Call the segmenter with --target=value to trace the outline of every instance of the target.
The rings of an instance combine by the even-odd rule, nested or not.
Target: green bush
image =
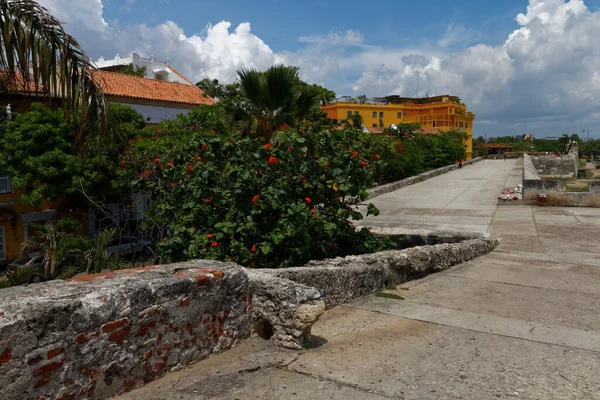
[[[131,144],[129,153],[122,161],[122,179],[133,182],[134,190],[151,193],[153,200],[147,223],[153,227],[164,227],[157,248],[162,260],[177,261],[199,258],[234,261],[244,266],[267,267],[284,267],[302,265],[310,260],[379,251],[393,247],[390,241],[375,238],[365,229],[357,232],[349,220],[359,220],[364,216],[352,206],[367,198],[367,191],[373,181],[371,154],[364,154],[352,146],[360,141],[360,132],[353,129],[324,131],[305,126],[279,133],[277,146],[272,146],[227,130],[222,123],[220,106],[201,108],[177,119],[161,124],[157,135],[137,139]],[[377,208],[369,204],[368,213],[378,214]]]

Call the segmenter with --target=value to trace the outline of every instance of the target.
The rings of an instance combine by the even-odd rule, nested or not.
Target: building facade
[[[152,57],[146,59],[133,52],[132,57],[122,58],[118,55],[112,60],[99,59],[96,63],[99,70],[95,72],[95,78],[100,84],[108,100],[130,106],[142,114],[148,123],[156,124],[164,120],[174,119],[178,114],[186,114],[192,109],[202,105],[211,105],[215,103],[214,99],[208,96],[192,82],[173,68],[168,60],[163,62],[157,61]],[[135,70],[144,70],[144,77],[122,74],[123,69],[129,65]]]
[[[456,96],[443,95],[439,96],[420,98],[407,98],[396,96],[388,96],[383,98],[365,99],[358,99],[347,97],[343,97],[330,104],[322,106],[322,110],[326,113],[328,117],[337,121],[342,121],[354,115],[361,115],[364,126],[371,130],[375,130],[396,124],[405,123],[418,123],[426,133],[443,132],[451,130],[462,130],[467,134],[466,147],[466,156],[468,160],[472,159],[473,146],[472,140],[475,115],[467,110],[467,106]]]

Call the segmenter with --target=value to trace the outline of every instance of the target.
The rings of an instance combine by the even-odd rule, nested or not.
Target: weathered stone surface
[[[458,169],[458,165],[454,164],[426,172],[398,181],[375,187],[368,190],[370,200],[378,196],[418,183],[449,172]],[[463,162],[464,167],[483,160],[482,157]]]
[[[600,193],[600,181],[591,181],[588,186],[589,190],[588,189],[589,193]]]
[[[480,238],[457,243],[418,247],[397,251],[392,251],[318,261],[312,261],[302,267],[282,269],[272,269],[260,270],[266,274],[270,274],[309,286],[317,288],[328,309],[372,293],[383,288],[387,282],[398,284],[449,268],[490,252],[498,246],[498,239],[492,238]]]
[[[310,340],[311,327],[325,311],[325,305],[318,290],[312,287],[250,269],[248,273],[251,289],[253,293],[252,304],[252,317],[257,333],[265,338],[269,338],[278,346],[297,350],[302,349],[303,344]]]
[[[108,398],[153,380],[170,370],[228,349],[238,340],[249,336],[251,321],[249,312],[251,296],[247,275],[241,266],[209,261],[196,261],[187,263],[120,271],[113,274],[101,274],[87,277],[85,281],[55,281],[23,287],[0,290],[0,383],[3,399],[44,398]]]

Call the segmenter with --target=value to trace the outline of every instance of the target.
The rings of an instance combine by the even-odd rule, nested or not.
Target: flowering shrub
[[[177,261],[200,258],[234,261],[244,266],[265,267],[284,267],[305,264],[308,260],[379,251],[393,247],[391,242],[373,237],[367,230],[356,231],[349,220],[359,220],[363,217],[353,206],[367,197],[366,189],[373,183],[370,156],[352,148],[359,132],[352,130],[324,132],[308,131],[300,133],[295,129],[287,129],[276,145],[264,145],[258,141],[226,130],[215,114],[220,113],[219,106],[201,108],[177,120],[160,124],[158,135],[133,141],[123,163],[122,178],[134,183],[134,190],[151,193],[153,200],[148,220],[154,224],[168,227],[158,245],[159,254],[166,260]],[[374,206],[368,205],[368,213],[379,213]]]

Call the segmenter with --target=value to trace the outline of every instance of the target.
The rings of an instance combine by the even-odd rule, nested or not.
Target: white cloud
[[[421,96],[427,89],[434,94],[451,94],[460,96],[478,116],[475,127],[479,134],[511,134],[529,130],[542,135],[580,130],[582,124],[600,133],[600,110],[596,105],[600,100],[600,49],[595,42],[600,35],[600,11],[591,12],[581,0],[529,0],[526,12],[518,14],[515,19],[517,26],[513,32],[508,32],[505,42],[496,45],[479,44],[456,51],[447,50],[460,44],[467,45],[471,31],[451,23],[442,37],[429,43],[436,43],[437,47],[405,48],[386,48],[369,45],[362,34],[355,30],[303,36],[298,39],[303,46],[298,50],[275,53],[264,41],[252,33],[249,23],[243,23],[234,28],[226,21],[207,26],[201,33],[187,32],[171,20],[154,26],[134,24],[122,27],[111,25],[104,20],[102,0],[39,0],[62,21],[68,22],[67,28],[93,57],[112,57],[117,53],[124,55],[136,51],[162,59],[170,58],[174,66],[192,80],[199,80],[206,76],[227,82],[235,79],[237,68],[251,68],[264,69],[277,62],[300,66],[300,74],[304,79],[327,86],[343,94],[387,95],[391,93],[410,96],[416,94],[417,72]]]

